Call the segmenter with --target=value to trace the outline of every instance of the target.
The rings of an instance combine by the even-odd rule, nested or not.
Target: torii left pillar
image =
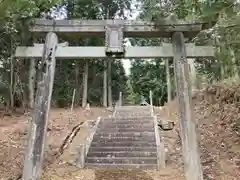
[[[44,156],[44,148],[46,143],[47,127],[52,94],[54,80],[55,68],[56,63],[55,54],[58,44],[58,38],[56,34],[52,32],[49,32],[46,37],[46,41],[44,47],[42,62],[45,66],[45,72],[43,72],[42,80],[38,84],[34,107],[32,114],[32,119],[29,126],[28,143],[25,156],[23,173],[22,180],[39,180],[42,172]]]

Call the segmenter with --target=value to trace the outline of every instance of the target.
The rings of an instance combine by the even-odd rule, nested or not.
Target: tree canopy
[[[40,0],[36,1],[32,0],[2,0],[0,3],[1,34],[0,45],[0,102],[4,102],[10,106],[16,105],[16,101],[20,101],[22,105],[29,106],[29,96],[32,86],[29,77],[34,77],[34,84],[36,85],[38,78],[40,71],[38,67],[40,60],[34,60],[35,63],[34,68],[31,59],[19,59],[13,58],[16,46],[21,45],[32,45],[33,42],[42,43],[43,39],[33,37],[28,31],[28,20],[32,18],[55,18],[57,17],[87,19],[112,19],[118,17],[123,19],[127,19],[127,12],[134,13],[138,13],[138,19],[149,21],[157,22],[159,17],[166,17],[172,13],[176,14],[180,20],[204,20],[210,24],[209,28],[199,33],[199,35],[195,38],[186,41],[202,45],[210,44],[214,46],[216,54],[215,59],[203,58],[197,58],[194,64],[197,70],[197,84],[206,79],[210,83],[228,78],[238,78],[240,71],[239,67],[240,51],[240,6],[239,2],[234,0],[205,1],[191,1],[187,0],[181,1],[129,0],[84,0],[67,1],[65,2],[58,0]],[[94,105],[102,105],[103,99],[104,72],[108,69],[110,72],[108,73],[109,85],[113,91],[110,94],[115,102],[118,98],[119,91],[123,92],[124,98],[126,102],[134,104],[139,102],[141,94],[147,98],[149,91],[152,90],[154,95],[154,104],[161,105],[167,101],[167,77],[166,70],[170,69],[171,96],[174,96],[174,77],[173,64],[172,60],[162,59],[157,59],[143,60],[135,59],[131,61],[130,75],[128,77],[124,70],[122,60],[116,60],[112,61],[106,66],[103,59],[92,59],[87,64],[85,59],[80,60],[67,60],[57,61],[53,98],[53,104],[60,107],[67,106],[71,103],[73,89],[76,89],[76,105],[80,105],[84,88],[85,66],[87,66],[88,74],[87,101]],[[74,40],[64,39],[60,36],[60,41],[68,41],[70,45],[89,45],[94,46],[103,44],[104,40],[98,37],[85,39],[77,37]],[[157,39],[130,38],[131,45],[159,45],[163,42],[170,42],[170,39]],[[36,75],[30,73],[32,68],[36,69]],[[166,61],[169,61],[169,66],[166,66]],[[67,11],[62,11],[64,6]]]

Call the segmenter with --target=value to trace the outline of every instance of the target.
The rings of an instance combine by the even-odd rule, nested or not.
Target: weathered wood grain
[[[51,101],[52,92],[54,79],[55,67],[56,63],[55,56],[58,40],[56,33],[49,32],[46,38],[46,42],[44,46],[44,52],[42,56],[42,60],[45,64],[45,71],[42,77],[42,81],[38,83],[38,87],[35,102],[34,109],[32,113],[32,119],[30,123],[28,138],[28,143],[26,151],[24,164],[23,175],[22,180],[39,180],[41,175],[42,168],[44,156],[44,150],[47,131],[48,118]]]
[[[206,23],[201,22],[187,21],[183,21],[179,20],[178,22],[174,23],[169,19],[163,19],[156,22],[135,21],[131,20],[81,20],[77,19],[73,20],[52,20],[40,19],[36,19],[31,21],[30,31],[36,33],[52,32],[56,32],[59,34],[70,37],[70,36],[75,37],[76,33],[77,34],[84,37],[100,36],[104,37],[106,29],[105,30],[106,25],[117,24],[123,24],[124,32],[124,37],[163,37],[167,38],[171,37],[171,33],[178,31],[183,32],[186,37],[195,37],[202,29],[202,28]]]
[[[183,150],[184,164],[185,176],[186,180],[203,180],[203,176],[198,147],[197,138],[196,127],[196,123],[193,111],[192,94],[190,77],[189,72],[189,67],[187,61],[186,52],[186,48],[185,46],[183,33],[179,32],[173,34],[172,40],[174,52],[174,61],[175,79],[177,95],[179,112],[180,118],[180,127],[182,144]]]
[[[56,58],[59,59],[79,59],[81,60],[85,58],[117,58],[115,57],[110,57],[106,55],[106,47],[102,46],[96,47],[98,46],[90,46],[86,47],[82,46],[76,47],[72,46],[66,47],[58,46],[58,48],[56,52]],[[148,46],[136,47],[132,46],[128,47],[125,47],[125,53],[122,58],[160,58],[158,57],[166,58],[170,58],[174,57],[172,44],[164,44],[161,46]],[[211,46],[195,46],[192,44],[186,44],[186,54],[188,58],[207,57],[213,57],[214,55],[214,48]],[[17,47],[16,51],[15,56],[19,58],[40,58],[42,55],[43,49],[44,48],[39,45],[40,46],[28,47],[23,46]]]

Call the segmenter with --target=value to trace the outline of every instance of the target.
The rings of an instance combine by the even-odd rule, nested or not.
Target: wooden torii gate
[[[196,125],[193,113],[193,106],[191,96],[191,84],[189,76],[189,67],[186,58],[209,57],[214,56],[214,51],[212,46],[196,46],[193,44],[185,44],[184,38],[190,38],[194,37],[201,31],[204,24],[200,22],[185,22],[180,20],[173,24],[167,20],[163,20],[162,23],[157,24],[139,21],[119,20],[48,20],[38,19],[33,21],[29,31],[36,33],[47,33],[45,44],[36,44],[32,47],[17,47],[15,56],[19,58],[42,58],[42,61],[45,65],[45,72],[43,72],[42,80],[38,84],[36,99],[29,132],[28,145],[25,157],[23,176],[23,180],[36,179],[40,179],[41,171],[43,162],[44,146],[46,137],[49,111],[53,86],[56,59],[66,59],[107,58],[174,58],[174,63],[176,88],[179,106],[180,123],[182,144],[185,169],[185,176],[187,180],[203,180],[202,170],[199,156],[196,129]],[[77,36],[87,37],[98,36],[105,37],[106,42],[105,46],[97,47],[90,47],[86,46],[81,47],[65,46],[58,43],[58,35],[73,38]],[[162,46],[146,47],[124,47],[123,40],[124,37],[145,37],[172,38],[172,44],[163,44]]]

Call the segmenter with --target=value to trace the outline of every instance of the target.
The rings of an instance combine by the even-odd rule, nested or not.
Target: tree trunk
[[[28,86],[29,90],[29,107],[32,109],[34,105],[34,101],[35,85],[35,77],[36,73],[35,66],[35,59],[31,59],[30,61],[29,74],[29,82]]]
[[[109,107],[112,107],[112,85],[111,82],[112,84],[111,80],[112,82],[111,75],[111,70],[112,60],[108,60],[108,103]]]
[[[80,76],[79,78],[80,71],[80,67],[79,60],[76,60],[75,63],[75,87],[76,91],[75,94],[76,92],[75,97],[75,103],[73,104],[78,105],[79,105],[80,101],[81,88],[80,85],[81,87],[79,80]]]
[[[106,107],[107,107],[107,60],[104,59],[104,70],[103,85],[103,106]]]
[[[221,80],[224,80],[225,76],[225,69],[223,63],[221,61],[220,65],[221,71]]]
[[[233,77],[237,80],[239,80],[238,67],[237,67],[235,54],[233,50],[234,49],[229,48],[230,53],[232,58],[232,62],[233,68],[232,67],[233,71]]]
[[[28,78],[27,80],[26,76],[29,76],[28,72],[24,73],[24,72],[27,68],[26,64],[27,59],[20,59],[22,60],[18,61],[18,66],[17,70],[18,78],[18,87],[20,91],[18,97],[21,102],[20,101],[20,106],[22,107],[24,112],[27,112],[29,105],[29,100],[28,96],[29,94],[28,90],[28,86],[26,86],[28,83]]]
[[[104,61],[104,70],[103,85],[103,106],[106,107],[107,107],[107,85],[108,87],[107,80],[107,61],[106,59],[102,60]],[[104,8],[105,14],[104,18],[105,20],[109,18],[109,9],[108,4],[104,3]]]
[[[190,76],[192,86],[192,90],[193,92],[197,89],[196,84],[196,69],[194,65],[194,63],[195,59],[193,58],[189,58],[187,59],[189,66],[190,70],[190,74],[191,78]]]
[[[171,85],[170,76],[169,63],[169,59],[166,59],[165,62],[166,70],[166,74],[167,88],[168,102],[170,102],[172,98],[171,95]]]
[[[89,62],[87,61],[90,61],[86,59],[85,66],[85,68],[83,78],[83,84],[84,82],[83,87],[84,85],[83,90],[82,104],[82,108],[85,108],[87,104],[88,87],[88,76]]]
[[[14,96],[15,92],[13,91],[15,91],[14,88],[15,90],[14,86],[15,88],[14,77],[14,64],[13,62],[14,58],[11,58],[10,71],[10,85],[9,89],[10,93],[10,108],[13,109],[14,107]]]

